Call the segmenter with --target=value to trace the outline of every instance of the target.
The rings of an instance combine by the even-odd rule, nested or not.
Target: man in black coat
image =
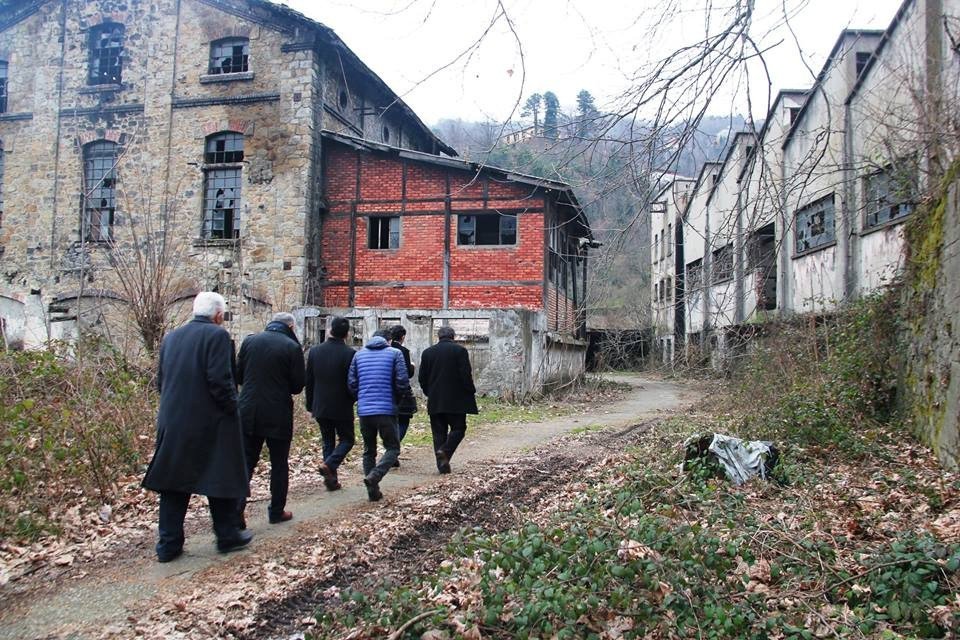
[[[418,380],[422,390],[427,397],[427,409],[429,414],[438,471],[442,474],[451,472],[449,462],[465,435],[466,425],[466,414],[478,414],[475,396],[476,391],[472,377],[472,370],[467,350],[454,342],[455,332],[451,327],[440,327],[438,334],[439,342],[423,351],[421,358]]]
[[[341,488],[337,475],[338,468],[355,443],[354,411],[353,407],[355,399],[347,384],[348,373],[355,351],[344,343],[350,328],[347,318],[336,316],[331,319],[329,335],[323,344],[312,347],[308,354],[306,373],[306,407],[317,421],[321,432],[324,460],[319,469],[328,490],[333,491]]]
[[[291,396],[300,393],[304,386],[304,363],[302,349],[294,331],[295,319],[290,313],[276,313],[263,332],[249,337],[242,343],[238,357],[238,382],[241,386],[239,401],[240,418],[245,440],[245,452],[248,474],[251,479],[265,442],[268,448],[271,468],[270,480],[271,500],[268,510],[268,521],[272,524],[292,520],[292,513],[285,510],[287,497],[289,472],[288,459],[293,433],[293,404]],[[243,517],[245,501],[240,504],[241,523],[245,524]]]
[[[142,483],[145,488],[159,492],[159,536],[156,551],[159,562],[168,562],[182,554],[184,541],[183,523],[191,494],[207,495],[219,552],[226,552],[246,546],[254,535],[237,527],[236,502],[249,494],[242,433],[237,410],[237,393],[232,369],[233,349],[229,334],[221,326],[225,310],[225,298],[213,292],[201,292],[194,300],[192,321],[168,334],[161,344],[157,376],[160,403],[158,412],[156,449]]]

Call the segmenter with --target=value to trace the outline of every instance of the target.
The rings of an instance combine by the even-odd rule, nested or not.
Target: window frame
[[[836,210],[835,193],[831,193],[812,201],[796,210],[793,217],[794,237],[794,257],[801,257],[836,245]],[[822,213],[824,217],[822,221],[823,231],[811,237],[825,236],[825,240],[802,247],[800,246],[801,239],[800,230],[801,216],[808,216],[812,220],[806,223],[808,227],[813,226],[812,217],[818,213]],[[829,223],[826,217],[829,212]]]
[[[457,214],[457,220],[456,239],[458,247],[495,248],[499,247],[508,248],[516,248],[519,244],[519,227],[517,214],[506,214],[495,211],[479,213],[465,213]],[[481,219],[489,220],[497,217],[497,231],[498,243],[479,243],[481,231],[479,223]],[[464,232],[465,218],[473,218],[472,242],[462,242]],[[508,221],[512,221],[512,242],[504,242],[505,227],[511,226]],[[484,229],[482,233],[489,234],[493,232],[489,229]],[[510,234],[509,228],[505,233]]]
[[[226,130],[205,137],[204,148],[203,183],[200,237],[202,241],[236,241],[240,235],[240,226],[243,198],[243,170],[245,137],[242,133]],[[232,207],[216,207],[217,195],[225,188],[234,190]],[[227,149],[229,143],[239,141],[241,143],[238,148]],[[222,212],[219,228],[214,227],[218,221],[218,212]],[[221,147],[217,146],[211,151],[211,144],[216,145],[221,141],[225,144]],[[216,181],[223,181],[222,185],[217,186]],[[226,211],[231,212],[228,221]]]
[[[116,217],[116,205],[117,165],[119,157],[119,144],[109,140],[99,139],[85,144],[82,148],[82,166],[81,219],[81,238],[83,242],[108,243],[113,240],[113,228]],[[94,199],[95,192],[98,196],[102,205],[96,207],[89,206]],[[92,224],[93,212],[99,212],[99,220],[96,227]],[[99,231],[96,236],[92,233],[95,228]],[[109,154],[101,151],[105,149],[110,149]],[[110,164],[103,164],[106,159]],[[91,170],[98,169],[100,173]],[[103,218],[106,210],[106,219]],[[109,179],[109,185],[105,184]]]
[[[88,46],[89,51],[87,81],[88,86],[116,86],[122,84],[123,64],[125,45],[125,27],[122,23],[112,22],[105,22],[90,28]],[[118,43],[115,47],[111,46],[103,47],[104,38],[111,38],[118,35]],[[107,56],[108,63],[105,70],[101,62],[105,56],[104,52],[111,51],[116,48],[116,54]],[[115,57],[115,75],[110,75],[114,68],[108,61]]]
[[[208,72],[209,76],[224,77],[236,76],[238,74],[250,73],[250,42],[249,38],[237,36],[232,36],[211,41],[210,44],[208,64]],[[237,69],[232,69],[228,71],[223,71],[223,61],[218,66],[216,63],[218,59],[222,61],[235,58],[236,54],[234,53],[229,56],[220,56],[219,58],[215,56],[215,51],[217,47],[235,46],[242,43],[241,58],[241,68]]]
[[[367,222],[367,248],[372,251],[388,251],[401,249],[401,216],[397,215],[391,216],[377,215],[375,216],[369,216]],[[383,227],[385,221],[387,225],[386,234],[387,246],[373,246],[382,244],[384,237],[384,232]],[[376,225],[376,236],[374,236],[374,229]],[[377,242],[373,242],[376,237]],[[394,230],[394,224],[397,228]]]
[[[863,207],[862,230],[866,232],[882,228],[902,222],[912,214],[916,207],[916,171],[910,171],[908,175],[895,171],[895,167],[891,164],[865,175],[861,180]],[[896,198],[891,197],[892,192],[891,183],[897,183],[900,193]],[[873,182],[881,179],[885,189],[882,193],[876,188],[882,185]],[[885,219],[880,220],[880,213],[884,210],[888,211]],[[895,208],[898,215],[892,213]],[[903,174],[906,179],[901,180]]]
[[[734,276],[734,254],[732,242],[713,250],[711,256],[711,285],[722,284],[731,281]]]
[[[9,85],[9,62],[6,60],[0,60],[0,114],[7,113],[8,109]]]
[[[704,287],[703,268],[703,259],[699,258],[686,264],[685,269],[685,276],[684,281],[685,290],[691,293],[698,292]]]

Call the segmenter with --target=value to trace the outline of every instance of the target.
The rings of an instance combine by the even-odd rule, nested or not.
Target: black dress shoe
[[[234,538],[222,539],[218,539],[217,544],[218,552],[225,553],[240,549],[246,546],[252,541],[254,534],[246,529],[241,531],[238,531]]]
[[[181,548],[175,551],[157,555],[158,562],[162,563],[166,563],[174,560],[180,557],[183,553],[183,549]]]
[[[442,450],[438,449],[435,453],[437,468],[440,473],[449,473],[449,458],[447,454]]]

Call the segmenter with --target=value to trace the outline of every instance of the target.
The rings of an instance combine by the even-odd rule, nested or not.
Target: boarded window
[[[914,209],[914,203],[916,199],[915,173],[910,171],[894,171],[893,167],[889,167],[865,177],[863,182],[865,202],[865,228],[878,226],[908,216]]]
[[[459,245],[516,245],[517,231],[517,219],[516,215],[492,213],[494,214],[470,215],[458,215],[458,231],[457,236]]]
[[[115,23],[105,23],[90,30],[90,58],[88,84],[93,85],[111,85],[120,84],[122,75],[122,64],[124,29],[123,25]]]
[[[798,210],[795,217],[796,233],[795,247],[797,253],[802,253],[833,244],[835,240],[835,215],[834,194],[830,194]]]
[[[370,217],[368,224],[368,248],[373,249],[395,249],[399,248],[400,238],[400,220],[399,216],[391,216],[387,217]]]
[[[85,240],[96,242],[105,242],[111,239],[114,219],[116,196],[116,179],[117,145],[109,141],[99,141],[85,145],[83,149],[84,192],[82,200],[83,204],[82,232]]]
[[[713,259],[712,272],[712,283],[720,283],[732,279],[734,266],[733,255],[733,247],[731,243],[715,250],[712,255]]]
[[[245,38],[230,38],[216,41],[211,44],[209,74],[224,74],[245,72],[249,70],[249,41]]]

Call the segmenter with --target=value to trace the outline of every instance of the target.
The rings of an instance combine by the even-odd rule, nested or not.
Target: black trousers
[[[157,555],[161,557],[173,555],[183,548],[185,536],[183,526],[191,494],[178,492],[166,491],[160,492],[159,511],[159,538],[156,548]],[[237,537],[239,531],[235,517],[237,499],[208,497],[209,508],[213,523],[213,529],[218,540],[229,540]]]
[[[356,437],[353,421],[342,421],[322,419],[317,419],[321,434],[323,450],[324,463],[335,473],[347,454],[354,446]]]
[[[270,438],[258,435],[244,435],[245,456],[247,461],[248,479],[252,477],[258,463],[265,442],[269,451],[270,465],[270,482],[271,500],[268,510],[268,516],[274,518],[279,517],[284,510],[287,501],[289,478],[289,467],[288,460],[291,444],[291,440]],[[240,504],[240,515],[244,512],[246,504],[245,498]]]
[[[430,424],[432,433],[434,450],[444,452],[448,459],[452,458],[459,445],[465,436],[466,426],[466,415],[453,413],[435,413],[430,415]]]
[[[398,458],[400,445],[398,437],[398,429],[395,415],[372,415],[359,417],[361,435],[363,439],[364,447],[362,460],[364,474],[374,476],[378,482],[386,475]],[[383,443],[385,451],[380,460],[376,462],[377,442],[378,434]]]

